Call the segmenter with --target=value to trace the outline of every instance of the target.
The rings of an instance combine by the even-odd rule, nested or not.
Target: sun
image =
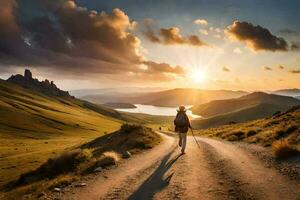
[[[206,73],[203,71],[199,69],[192,71],[190,75],[191,79],[195,82],[198,83],[202,83],[204,81],[206,77]]]

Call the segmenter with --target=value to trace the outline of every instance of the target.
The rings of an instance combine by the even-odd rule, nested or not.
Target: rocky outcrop
[[[27,88],[40,92],[49,96],[69,97],[71,97],[68,91],[64,91],[59,89],[54,83],[53,81],[50,81],[46,79],[44,81],[40,81],[37,79],[32,77],[32,74],[30,70],[29,69],[25,69],[24,76],[20,75],[22,74],[13,75],[6,81],[11,82],[19,85],[23,87]]]

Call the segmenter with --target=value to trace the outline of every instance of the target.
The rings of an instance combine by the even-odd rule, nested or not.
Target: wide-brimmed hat
[[[186,110],[185,106],[184,105],[180,105],[182,106],[178,106],[180,107],[176,110],[179,112],[185,112]]]

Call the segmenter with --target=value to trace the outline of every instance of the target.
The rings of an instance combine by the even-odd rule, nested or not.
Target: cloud
[[[291,73],[297,74],[300,73],[300,69],[293,69],[295,70],[290,70],[290,74]]]
[[[242,52],[240,48],[236,47],[237,48],[234,48],[233,52],[236,54],[242,54]]]
[[[148,72],[151,73],[161,72],[165,73],[169,73],[183,75],[184,73],[184,71],[182,67],[180,66],[173,67],[166,63],[158,63],[151,61],[145,61],[144,63],[147,67]]]
[[[279,70],[280,69],[284,69],[284,66],[280,65],[278,65]]]
[[[205,29],[199,29],[199,32],[204,35],[208,35],[208,31]]]
[[[155,33],[153,26],[153,21],[146,20],[145,23],[144,21],[146,31],[142,31],[148,40],[154,43],[158,43],[166,45],[188,45],[197,47],[208,46],[205,42],[204,42],[196,35],[192,35],[182,36],[178,27],[164,28],[160,28],[158,33]]]
[[[227,67],[224,66],[222,69],[222,71],[226,72],[230,72],[231,70]]]
[[[143,70],[139,66],[145,63],[146,59],[141,52],[142,47],[141,42],[132,32],[137,23],[131,20],[127,14],[119,9],[113,9],[111,13],[102,12],[98,12],[79,6],[72,0],[62,0],[58,1],[44,0],[28,0],[26,3],[35,5],[40,12],[33,12],[26,10],[29,7],[22,1],[7,0],[0,3],[0,60],[3,67],[28,65],[41,68],[45,67],[49,68],[53,71],[80,76],[87,74],[125,74],[128,72],[141,73],[145,76],[153,71],[151,67],[147,70]],[[166,73],[171,73],[178,74],[179,67],[174,70],[162,66],[160,70],[156,69],[156,73],[160,73],[162,76]]]
[[[270,67],[265,66],[264,69],[264,70],[271,71],[272,71],[272,68]]]
[[[258,25],[256,26],[251,23],[247,22],[234,21],[230,26],[229,25],[225,31],[225,32],[230,39],[237,41],[244,42],[247,46],[249,48],[253,50],[254,51],[259,51],[263,50],[268,51],[287,51],[288,49],[288,45],[285,39],[276,36],[272,34],[269,30]]]
[[[207,25],[208,23],[209,22],[205,19],[198,19],[194,20],[194,23],[198,25]]]

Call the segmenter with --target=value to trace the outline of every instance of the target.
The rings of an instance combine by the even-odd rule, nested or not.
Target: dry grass
[[[251,121],[245,123],[241,123],[222,126],[214,128],[206,129],[195,131],[196,134],[211,137],[216,137],[232,141],[241,141],[251,143],[256,143],[260,144],[264,146],[271,146],[275,141],[282,140],[286,140],[290,144],[300,147],[300,130],[299,126],[300,122],[300,107],[294,107],[286,112],[278,113],[275,115],[265,118],[259,120]]]
[[[275,156],[280,159],[283,159],[298,155],[300,155],[300,151],[294,146],[290,145],[286,140],[277,140],[279,141],[275,141],[272,145],[272,148]]]
[[[116,165],[117,163],[120,159],[120,155],[117,153],[113,151],[108,151],[110,152],[104,152],[102,156],[97,160],[96,165],[101,167],[105,167],[113,165]]]
[[[39,181],[43,179],[48,178],[52,179],[59,175],[63,174],[67,174],[73,172],[75,172],[80,164],[88,161],[92,158],[92,154],[90,150],[86,149],[82,150],[78,149],[67,152],[65,152],[60,155],[50,159],[35,170],[24,174],[20,176],[20,177],[16,183],[17,187],[19,185],[28,184]]]
[[[57,177],[54,179],[47,180],[43,180],[19,187],[13,190],[13,192],[7,193],[3,196],[3,199],[38,199],[45,190],[51,190],[55,188],[56,187],[63,187],[67,186],[80,179],[79,177],[73,174],[69,174],[65,175],[61,175]]]
[[[158,144],[161,140],[161,137],[154,132],[149,128],[139,125],[125,124],[119,129],[121,130],[100,137],[75,149],[67,151],[49,159],[38,167],[36,170],[23,174],[15,184],[10,189],[9,195],[16,197],[22,196],[28,194],[36,195],[40,192],[56,186],[61,186],[68,185],[72,177],[80,177],[93,172],[97,167],[101,167],[105,168],[116,164],[121,160],[120,155],[126,151],[133,153],[136,153],[146,149],[151,148]]]

